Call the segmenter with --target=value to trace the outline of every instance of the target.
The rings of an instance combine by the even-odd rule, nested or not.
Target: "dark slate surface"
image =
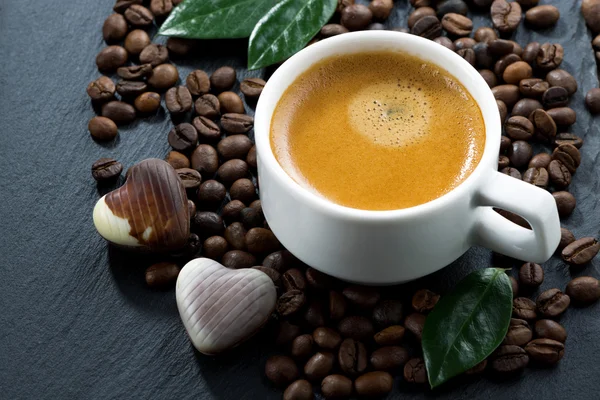
[[[15,1],[1,0],[0,5],[0,325],[0,399],[277,399],[282,395],[266,383],[262,375],[264,361],[273,350],[264,334],[230,354],[216,359],[194,353],[178,317],[173,292],[152,292],[143,284],[143,268],[153,260],[112,251],[94,231],[90,212],[100,194],[89,173],[92,162],[102,156],[116,157],[128,167],[147,157],[163,157],[169,149],[165,137],[172,123],[164,112],[122,129],[116,142],[103,146],[91,140],[85,126],[94,114],[84,90],[88,82],[99,76],[94,63],[95,54],[104,46],[100,31],[103,20],[110,12],[113,0],[44,1],[28,0]],[[566,355],[558,367],[547,369],[528,368],[523,375],[503,381],[486,377],[454,381],[434,392],[408,386],[398,379],[391,399],[437,398],[442,399],[598,399],[600,386],[600,336],[600,304],[584,309],[571,308],[561,320],[569,332]],[[564,225],[578,236],[599,235],[600,226],[599,119],[592,119],[583,106],[583,94],[598,84],[590,42],[591,38],[579,14],[579,2],[547,0],[561,8],[562,16],[556,30],[533,33],[523,28],[517,35],[517,40],[557,41],[567,48],[563,67],[575,74],[581,86],[570,104],[578,110],[578,122],[571,130],[585,138],[582,164],[571,187],[579,205]],[[237,67],[241,76],[261,76],[261,72],[244,73],[245,40],[203,43],[194,58],[177,62],[184,76],[194,67],[210,72],[225,63]],[[431,277],[398,290],[408,295],[416,286],[426,286],[443,293],[471,270],[496,264],[486,249],[472,249],[454,264]],[[581,271],[572,271],[556,257],[545,264],[546,279],[541,289],[564,287],[572,275],[600,275],[600,257]],[[399,1],[389,26],[405,26],[408,1]],[[482,16],[478,16],[476,26],[489,22]]]

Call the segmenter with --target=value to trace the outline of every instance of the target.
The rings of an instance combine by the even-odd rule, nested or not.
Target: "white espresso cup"
[[[477,71],[461,57],[443,46],[417,36],[391,31],[366,31],[340,35],[311,45],[290,58],[277,69],[264,88],[256,109],[255,133],[258,161],[258,173],[263,211],[270,228],[285,247],[300,260],[320,271],[351,282],[386,285],[413,280],[436,271],[450,264],[474,245],[483,246],[502,254],[522,260],[540,263],[545,261],[553,254],[560,240],[560,224],[555,200],[548,191],[497,172],[501,130],[501,124],[497,104],[489,87]],[[317,62],[332,56],[379,50],[406,52],[432,63],[456,77],[473,97],[482,112],[486,134],[485,148],[479,164],[465,181],[447,194],[426,203],[404,209],[385,211],[360,210],[338,205],[301,186],[286,173],[276,159],[270,144],[270,129],[274,111],[282,95],[296,78]],[[519,215],[527,220],[533,230],[524,228],[502,217],[492,207],[503,209]]]

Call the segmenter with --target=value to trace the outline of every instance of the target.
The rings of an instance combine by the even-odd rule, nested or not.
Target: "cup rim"
[[[412,34],[390,31],[362,31],[346,33],[322,40],[305,48],[288,59],[274,72],[263,89],[255,110],[255,138],[259,167],[271,170],[273,177],[304,202],[327,213],[343,218],[369,222],[416,217],[424,213],[432,212],[447,205],[469,192],[481,178],[483,174],[490,170],[490,165],[497,165],[497,156],[499,152],[500,120],[495,98],[491,90],[479,72],[460,56],[449,49],[430,40]],[[462,76],[457,76],[435,60],[427,59],[456,78],[472,96],[480,109],[484,122],[486,140],[482,157],[473,171],[461,184],[443,195],[427,202],[406,208],[390,210],[368,210],[352,208],[335,203],[303,187],[290,176],[278,162],[270,145],[270,134],[271,122],[275,108],[288,85],[282,84],[281,80],[290,75],[296,77],[321,60],[339,54],[352,54],[348,51],[336,51],[336,47],[343,44],[352,43],[368,52],[368,46],[364,46],[364,42],[373,43],[381,40],[394,41],[388,49],[403,51],[422,58],[427,53],[439,53],[445,61],[453,63],[460,68]],[[483,101],[477,101],[473,91],[466,88],[465,80],[472,80]],[[405,49],[407,42],[420,49],[416,52]],[[325,56],[315,57],[314,54],[329,49]],[[484,112],[493,105],[495,112]],[[276,93],[282,86],[286,87],[280,94]],[[269,103],[275,103],[269,113]]]

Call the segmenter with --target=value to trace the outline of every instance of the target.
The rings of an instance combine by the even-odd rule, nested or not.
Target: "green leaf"
[[[473,272],[461,281],[452,293],[442,297],[428,316],[423,330],[422,341],[423,351],[430,384],[433,388],[473,367],[490,355],[501,343],[507,332],[512,312],[512,292],[510,280],[502,269],[488,268]]]
[[[249,36],[257,22],[276,4],[278,0],[186,0],[174,8],[167,20],[162,25],[158,33],[160,35],[196,39],[239,38],[244,38]]]
[[[275,63],[284,60],[302,49],[317,33],[321,28],[332,16],[337,6],[337,0],[283,0],[269,11],[256,25],[250,37],[248,53],[248,69],[258,69]]]

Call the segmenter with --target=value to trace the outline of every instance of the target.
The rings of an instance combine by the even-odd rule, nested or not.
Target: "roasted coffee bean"
[[[513,373],[523,369],[529,364],[529,358],[525,350],[518,346],[512,345],[502,345],[496,350],[492,356],[491,368],[500,373]]]
[[[464,48],[466,49],[461,49],[457,51],[457,54],[466,60],[471,66],[475,67],[477,62],[475,53],[473,49],[471,48]]]
[[[262,92],[266,83],[263,79],[257,78],[246,78],[241,82],[240,86],[240,90],[244,95],[246,99],[257,99]],[[341,25],[336,25],[342,27]],[[321,32],[324,30],[322,28]]]
[[[521,56],[523,60],[524,61],[531,65],[535,63],[541,44],[537,42],[531,42],[526,45]]]
[[[111,43],[119,41],[123,39],[126,35],[128,31],[128,27],[127,22],[121,14],[116,13],[110,15],[105,21],[102,28],[103,38],[107,43]]]
[[[258,227],[263,225],[264,221],[264,217],[262,209],[258,209],[246,207],[240,211],[240,220],[248,230],[254,227]]]
[[[538,100],[530,98],[523,98],[516,103],[513,107],[511,114],[513,116],[529,117],[534,110],[538,109],[543,109],[543,105]],[[532,132],[533,135],[533,129]]]
[[[173,257],[177,259],[184,260],[186,262],[198,257],[198,253],[201,251],[202,242],[199,236],[193,233],[188,237],[187,243],[182,250],[181,248],[177,253],[172,254]]]
[[[193,125],[197,130],[200,141],[211,143],[217,142],[221,136],[221,131],[218,125],[214,122],[206,117],[201,116],[195,118],[192,122]]]
[[[404,380],[410,383],[423,384],[427,383],[428,379],[427,377],[427,373],[424,361],[420,358],[412,358],[405,364],[403,372]]]
[[[521,62],[521,58],[517,55],[513,53],[511,53],[501,57],[495,64],[493,69],[495,74],[499,77],[503,77],[503,75],[508,66],[518,62]],[[517,71],[517,74],[521,71]]]
[[[519,4],[514,2],[509,3],[505,0],[496,0],[492,3],[490,11],[493,25],[499,32],[507,34],[514,32],[518,27],[522,17],[522,10]]]
[[[128,53],[132,55],[139,55],[143,49],[151,43],[151,40],[148,34],[144,31],[140,29],[137,29],[130,32],[126,37],[124,42],[124,46]]]
[[[102,106],[102,116],[108,118],[114,122],[118,125],[122,125],[130,123],[134,121],[136,116],[136,112],[133,106],[127,103],[119,101],[110,101]]]
[[[256,264],[256,257],[249,253],[244,251],[238,250],[231,250],[223,255],[221,263],[225,266],[232,269],[250,268]]]
[[[529,162],[533,155],[533,151],[532,147],[528,142],[521,140],[516,141],[512,142],[512,146],[509,150],[507,155],[512,165],[518,168],[522,168],[526,166]]]
[[[217,208],[222,202],[226,196],[226,190],[225,186],[221,183],[215,180],[207,180],[201,184],[197,192],[197,200],[200,207],[204,209]]]
[[[559,107],[563,107],[567,105],[569,101],[569,96],[566,89],[562,87],[558,86],[554,86],[545,91],[542,97],[542,101],[546,109],[556,108]]]
[[[325,377],[321,383],[321,392],[325,399],[341,399],[348,398],[351,396],[353,388],[353,384],[351,380],[347,377],[342,375],[336,374]]]
[[[552,159],[551,158],[550,154],[546,153],[540,153],[536,155],[529,161],[528,168],[542,168],[547,169]]]
[[[555,340],[544,338],[540,338],[531,341],[525,346],[525,350],[531,359],[538,362],[546,364],[556,364],[564,356],[564,344]]]
[[[368,6],[372,13],[374,18],[380,20],[386,20],[389,16],[392,10],[394,5],[392,0],[372,0]]]
[[[211,178],[215,174],[217,170],[219,165],[217,152],[212,146],[204,144],[200,144],[193,152],[191,156],[191,160],[192,168],[200,172],[203,176],[207,178]]]
[[[449,12],[444,14],[441,22],[442,26],[450,35],[459,36],[467,36],[471,33],[473,26],[472,21],[467,17],[463,15],[453,12]],[[441,5],[449,3],[448,0]],[[439,13],[440,5],[438,7],[438,15]],[[457,0],[461,2],[460,3],[464,4],[461,0]]]
[[[346,301],[343,295],[340,293],[333,290],[329,292],[329,303],[328,301],[329,309],[329,316],[331,320],[339,320],[345,316],[347,306],[346,305]]]
[[[499,85],[491,89],[493,94],[496,99],[504,102],[508,108],[512,108],[513,105],[518,101],[520,97],[519,92],[519,87],[515,85],[503,84],[504,85]]]
[[[224,113],[230,113],[243,114],[245,111],[243,103],[240,97],[235,93],[230,91],[221,92],[217,97],[219,101],[221,110]]]
[[[441,36],[434,39],[432,40],[435,42],[453,51],[457,50],[456,49],[453,42],[448,38],[444,36]]]
[[[534,131],[534,127],[532,123],[526,117],[520,116],[511,116],[506,122],[504,126],[506,135],[513,140],[518,141],[526,141],[532,138]]]
[[[118,133],[118,129],[116,125],[113,121],[108,118],[100,116],[96,116],[91,119],[88,124],[88,129],[92,137],[97,140],[102,141],[106,141],[114,139]]]
[[[321,37],[326,38],[327,38],[339,35],[350,31],[347,28],[340,24],[326,24],[321,28],[320,33]],[[263,85],[259,85],[259,88],[261,92],[264,85],[264,83]],[[250,79],[254,79],[256,78],[252,78]]]
[[[506,67],[503,73],[503,78],[506,83],[513,84],[518,84],[521,80],[531,78],[532,76],[532,70],[531,66],[527,63],[523,61],[518,61],[511,64]]]
[[[176,170],[177,174],[185,189],[197,189],[200,185],[202,180],[199,172],[193,169],[187,168],[181,168]]]
[[[220,181],[227,185],[231,184],[237,180],[245,177],[248,173],[248,166],[246,162],[242,160],[237,159],[233,159],[227,161],[221,165],[217,171],[217,176]]]
[[[472,49],[477,43],[474,39],[467,37],[464,37],[457,39],[453,42],[456,49],[456,51],[467,48]]]
[[[382,347],[376,350],[371,354],[370,363],[375,370],[393,370],[401,367],[409,360],[408,352],[403,347],[397,346],[385,346],[387,347]]]
[[[145,279],[146,283],[149,287],[156,288],[163,288],[172,287],[175,283],[180,271],[179,267],[175,264],[170,262],[162,262],[160,263],[154,264],[147,268],[145,274]]]
[[[422,314],[418,313],[412,313],[406,317],[404,324],[405,328],[412,333],[415,338],[420,342],[422,337],[422,333],[426,318],[426,316]]]
[[[435,16],[436,14],[435,10],[433,8],[429,7],[422,7],[416,9],[409,15],[407,23],[408,24],[408,28],[411,29],[418,20],[426,16]]]
[[[374,333],[374,329],[372,323],[368,318],[361,316],[349,316],[344,318],[339,322],[338,326],[338,330],[343,337],[350,338],[357,340],[364,341],[369,341],[372,337]]]
[[[251,116],[239,113],[226,113],[221,118],[221,126],[227,131],[231,133],[236,133],[238,134],[245,133],[252,129],[255,120]]]
[[[121,173],[123,169],[123,165],[115,159],[109,158],[101,158],[94,162],[91,169],[93,178],[98,182],[109,181],[116,179]]]
[[[346,374],[352,376],[358,375],[364,372],[367,367],[368,358],[367,355],[367,351],[363,343],[360,342],[351,338],[347,338],[342,341],[338,353],[338,362],[342,371]]]
[[[558,289],[549,289],[539,295],[536,301],[537,310],[542,316],[553,318],[558,316],[564,312],[568,307],[570,303],[570,297],[562,292]]]
[[[87,88],[87,92],[92,101],[102,102],[103,101],[107,101],[113,99],[116,89],[114,82],[109,78],[105,76],[101,76],[101,77],[91,82],[90,83]]]
[[[438,3],[436,8],[437,10],[437,17],[441,19],[445,16],[452,13],[463,16],[467,15],[468,7],[466,3],[462,0],[445,0]],[[463,36],[467,36],[468,32],[466,35],[460,35]]]
[[[510,41],[513,45],[513,49],[512,52],[520,57],[521,57],[522,54],[524,50],[523,49],[518,43],[512,40]]]
[[[519,82],[519,89],[521,94],[526,97],[535,98],[540,98],[546,90],[550,87],[548,82],[542,80],[538,78],[529,78]]]
[[[213,119],[217,118],[220,113],[220,105],[219,101],[217,97],[211,94],[204,94],[195,101],[195,110],[198,115],[208,118]]]
[[[561,239],[558,246],[557,251],[561,251],[567,246],[576,240],[572,232],[565,228],[561,228]]]
[[[529,325],[526,320],[511,318],[510,324],[505,338],[503,342],[504,345],[510,345],[523,346],[527,344],[532,338],[532,332]]]
[[[249,203],[253,201],[256,197],[256,190],[251,180],[244,178],[236,180],[231,186],[230,189],[230,195],[231,199],[235,200],[239,200],[245,203]]]
[[[381,346],[388,346],[395,345],[399,344],[402,340],[405,332],[405,328],[399,325],[392,325],[375,334],[374,339],[377,344]]]
[[[209,92],[210,88],[210,82],[208,74],[202,70],[194,70],[187,76],[186,81],[186,86],[190,93],[195,96],[200,96],[205,94]]]
[[[582,265],[589,262],[597,255],[600,250],[600,242],[593,237],[584,237],[573,242],[566,246],[562,251],[562,259],[573,265]]]
[[[149,64],[145,64],[141,65],[135,65],[127,67],[121,67],[117,69],[117,74],[122,78],[128,80],[135,80],[142,79],[148,76],[152,73],[152,66]]]
[[[491,54],[498,57],[504,56],[513,52],[514,47],[511,41],[502,39],[495,39],[488,42],[489,49]]]
[[[251,269],[256,269],[264,273],[274,282],[276,286],[279,286],[279,283],[281,275],[276,271],[274,269],[262,266],[255,266]]]
[[[272,232],[268,229],[255,227],[255,228],[250,229],[246,235],[246,242],[248,251],[254,254],[271,253],[275,251],[280,247],[280,243]]]
[[[527,24],[534,28],[538,29],[542,29],[549,28],[555,25],[560,17],[560,12],[556,7],[549,5],[543,5],[541,6],[537,6],[530,9],[525,13],[525,20]]]
[[[322,379],[331,373],[335,360],[334,354],[327,352],[318,352],[310,358],[307,362],[304,367],[304,373],[308,380],[313,381],[318,381]]]
[[[113,71],[122,66],[126,63],[128,59],[128,54],[124,47],[112,45],[104,48],[100,51],[96,57],[96,65],[100,71]]]
[[[576,200],[574,196],[570,192],[564,191],[557,191],[551,194],[555,199],[559,215],[562,218],[566,218],[571,215],[576,205]]]
[[[234,222],[225,228],[224,236],[230,247],[235,250],[247,250],[246,237],[247,231],[244,227],[240,222]]]
[[[186,123],[181,124],[177,125],[169,132],[168,137],[168,141],[170,146],[175,150],[183,152],[193,150],[196,146],[198,139],[198,135],[196,130],[192,124]]]
[[[518,297],[513,300],[513,312],[512,310],[513,317],[521,319],[530,320],[535,319],[537,316],[536,307],[536,303],[531,300],[531,299],[523,297]]]
[[[299,372],[294,360],[289,357],[280,355],[276,355],[267,359],[265,366],[265,375],[273,384],[279,387],[284,387],[298,378]]]
[[[487,69],[492,67],[494,63],[494,60],[492,56],[489,51],[487,43],[479,42],[473,46],[473,51],[475,55],[476,60],[476,64],[478,68],[483,68]],[[488,72],[492,74],[494,82],[496,81],[496,77],[494,76],[492,70]],[[488,82],[488,86],[492,87],[495,86],[495,83],[492,85]],[[482,71],[479,72],[483,77]]]
[[[225,138],[218,143],[217,148],[219,155],[225,160],[236,158],[242,159],[245,158],[248,152],[253,145],[249,138],[245,135],[237,134],[239,135],[232,135]]]
[[[147,85],[145,82],[137,81],[132,81],[122,80],[117,83],[116,90],[122,97],[127,97],[131,98],[133,96],[139,96],[147,90]]]
[[[519,271],[519,282],[524,286],[532,288],[540,286],[544,279],[544,273],[540,264],[529,262],[522,265]]]
[[[187,55],[193,51],[197,43],[193,40],[173,37],[169,37],[166,42],[166,46],[170,54],[182,57]]]
[[[557,128],[555,123],[551,116],[545,111],[540,109],[536,109],[529,117],[530,121],[533,123],[536,134],[550,143],[555,137],[557,132]]]
[[[353,285],[345,288],[342,293],[350,303],[360,308],[367,309],[372,309],[379,300],[380,296],[379,292],[376,288],[364,286]]]
[[[489,360],[485,359],[479,363],[465,372],[466,375],[475,375],[483,373],[487,367],[488,361]]]
[[[375,305],[372,315],[373,322],[380,328],[384,328],[393,325],[398,325],[402,319],[403,311],[403,307],[401,302],[397,300],[383,300]],[[431,304],[431,301],[426,302],[427,304]],[[419,305],[423,305],[426,303],[419,303]]]
[[[474,38],[477,42],[481,42],[489,44],[491,42],[497,39],[498,39],[498,37],[494,29],[493,29],[489,27],[479,27],[474,33]]]
[[[315,328],[324,326],[326,323],[326,319],[321,302],[317,299],[313,299],[308,306],[303,314],[303,318],[306,324],[310,327]]]
[[[487,69],[484,69],[479,71],[480,74],[484,79],[490,88],[491,88],[497,85],[497,79],[495,74],[491,70]]]
[[[279,323],[276,328],[274,335],[275,344],[279,346],[290,344],[293,340],[295,338],[301,334],[299,326],[290,323],[284,320]]]
[[[537,337],[550,339],[564,343],[567,338],[567,333],[563,326],[555,321],[548,319],[544,319],[536,321],[534,330]],[[567,289],[568,292],[568,286]]]
[[[393,385],[393,378],[389,373],[380,371],[373,371],[365,374],[357,378],[354,384],[355,390],[359,396],[373,398],[377,398],[385,396],[392,391]]]
[[[335,350],[341,343],[342,339],[338,332],[330,328],[323,327],[319,327],[313,331],[312,337],[314,341],[320,348],[328,350]]]
[[[313,268],[308,267],[305,274],[306,281],[309,287],[315,290],[324,290],[328,289],[331,285],[331,278],[327,275]]]
[[[579,277],[572,280],[567,284],[566,293],[575,302],[579,304],[587,304],[595,302],[600,299],[600,284],[597,278],[587,276]]]
[[[510,163],[510,161],[508,157],[504,155],[500,155],[498,159],[498,169],[501,170],[502,170],[509,167]]]
[[[576,114],[574,110],[570,108],[566,107],[560,107],[556,108],[553,108],[546,111],[552,118],[555,121],[556,125],[566,126],[570,126],[576,122]]]
[[[305,290],[306,286],[306,281],[303,273],[299,269],[295,268],[291,268],[286,271],[282,276],[282,280],[284,287],[286,291],[295,290]]]
[[[154,87],[161,90],[167,89],[173,86],[178,82],[179,76],[177,68],[171,64],[160,64],[153,69],[152,75],[148,78],[147,82]]]
[[[545,71],[549,71],[558,68],[561,64],[563,60],[564,54],[564,49],[560,44],[556,44],[544,43],[540,48],[538,55],[536,59],[537,66],[541,69]]]
[[[143,6],[138,4],[133,4],[124,11],[124,15],[127,20],[131,25],[135,26],[144,27],[148,26],[152,24],[154,19],[154,16],[150,10]]]
[[[235,83],[236,79],[236,70],[229,66],[221,67],[214,71],[210,77],[210,83],[212,88],[218,92],[226,91],[232,88]]]
[[[169,58],[168,51],[166,47],[162,45],[158,44],[150,44],[145,47],[139,55],[139,59],[142,64],[149,64],[153,67],[157,67],[158,65],[163,64],[167,62]]]
[[[165,17],[169,15],[173,8],[173,4],[172,0],[151,0],[150,7],[150,11],[157,17]]]
[[[578,89],[578,85],[574,77],[568,72],[562,69],[554,69],[546,74],[546,80],[551,87],[560,87],[564,88],[567,92],[569,96],[573,95]]]
[[[570,185],[572,178],[568,168],[559,160],[552,160],[549,165],[548,170],[549,176],[551,181],[555,188],[560,190],[564,189]]]
[[[585,97],[585,98],[586,105],[591,114],[599,114],[600,112],[600,88],[591,88],[587,93]]]
[[[595,33],[600,32],[600,2],[597,0],[582,0],[581,11],[584,18],[588,27]]]
[[[516,296],[517,297],[519,290],[519,286],[517,281],[513,276],[509,277],[509,278],[511,282],[511,286],[513,294],[513,300]]]
[[[175,169],[185,168],[189,168],[190,166],[190,162],[188,158],[183,154],[179,152],[175,151],[170,151],[164,160],[168,163]]]
[[[506,104],[501,100],[499,100],[497,99],[496,101],[498,108],[500,116],[501,122],[503,122],[506,118],[508,112]]]
[[[198,211],[193,217],[191,221],[192,230],[196,233],[200,234],[205,238],[212,236],[222,236],[224,229],[223,221],[221,217],[217,214],[213,212],[203,211]],[[256,265],[252,263],[252,265]]]
[[[223,219],[228,223],[240,220],[240,214],[241,210],[245,208],[245,206],[241,201],[237,200],[232,200],[223,207],[222,214]]]
[[[371,22],[373,17],[372,11],[366,6],[359,4],[353,4],[344,8],[341,12],[341,24],[345,27],[351,31],[361,30],[366,28]]]
[[[432,310],[439,300],[440,296],[437,294],[426,289],[421,289],[416,292],[412,298],[412,306],[414,310],[420,313],[426,313]]]
[[[214,260],[219,261],[223,256],[229,249],[229,246],[227,242],[223,237],[219,236],[211,236],[205,240],[202,247],[203,251],[203,256]]]
[[[291,354],[295,359],[300,360],[306,360],[313,354],[314,342],[313,336],[309,334],[304,334],[297,337],[292,341],[291,348]]]
[[[549,181],[549,177],[548,173],[546,169],[542,167],[532,168],[527,169],[523,175],[523,181],[532,184],[541,188],[547,188]]]
[[[430,39],[433,39],[441,35],[442,31],[442,27],[440,22],[437,17],[433,16],[425,16],[418,20],[414,25],[411,30],[412,34]]]

